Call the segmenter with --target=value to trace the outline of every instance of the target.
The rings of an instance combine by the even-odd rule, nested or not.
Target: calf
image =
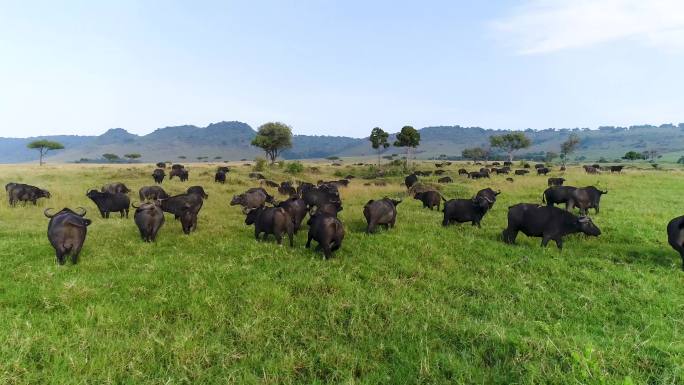
[[[278,207],[262,207],[264,206],[248,210],[245,221],[245,225],[255,225],[255,237],[258,241],[261,233],[264,233],[263,240],[265,240],[269,234],[274,234],[278,244],[282,244],[282,235],[286,233],[289,239],[290,246],[293,246],[294,223],[285,209]]]
[[[180,219],[183,231],[186,235],[197,229],[197,224],[198,214],[203,205],[203,198],[198,194],[190,194],[186,193],[170,197],[161,201],[161,207],[163,211],[173,214],[176,219]]]
[[[92,200],[96,205],[103,218],[109,218],[110,212],[119,212],[122,219],[124,216],[128,218],[130,203],[130,199],[126,194],[122,193],[99,192],[93,189],[87,192],[86,196]]]
[[[592,236],[597,236],[602,233],[593,223],[590,218],[584,216],[578,217],[569,212],[555,207],[543,206],[536,204],[521,203],[510,207],[508,213],[508,226],[502,233],[504,242],[511,244],[514,243],[519,231],[523,232],[525,235],[535,237],[542,237],[541,245],[545,247],[550,240],[554,240],[558,248],[562,249],[562,238],[566,235],[580,232]]]
[[[419,200],[423,203],[423,208],[428,208],[432,210],[436,207],[438,211],[440,208],[441,201],[446,201],[439,192],[431,190],[431,191],[418,192],[414,195],[414,199]]]
[[[680,216],[671,220],[668,224],[667,227],[668,242],[673,249],[679,253],[682,259],[682,270],[684,270],[684,216]]]
[[[385,226],[386,229],[394,227],[397,214],[396,206],[401,203],[401,200],[394,200],[386,197],[380,200],[369,200],[364,207],[363,212],[367,222],[366,234],[373,233],[378,225]]]
[[[344,226],[342,224],[336,217],[321,213],[316,213],[308,220],[309,229],[306,248],[310,248],[311,240],[317,241],[318,245],[315,251],[323,250],[325,259],[332,257],[332,252],[340,248],[345,234]]]
[[[620,173],[624,167],[623,165],[619,165],[617,166],[610,166],[610,169],[611,173],[616,173],[614,172]]]
[[[141,237],[144,242],[154,242],[158,232],[164,223],[165,220],[160,201],[152,202],[143,203],[139,206],[132,205],[136,210],[134,214],[134,220],[139,230]]]
[[[84,218],[86,210],[82,208],[79,214],[67,208],[65,208],[54,214],[49,213],[50,209],[44,210],[44,215],[49,219],[47,235],[50,242],[55,250],[57,262],[61,265],[65,264],[67,256],[70,256],[72,263],[76,264],[87,234],[87,226],[91,225],[91,220]]]

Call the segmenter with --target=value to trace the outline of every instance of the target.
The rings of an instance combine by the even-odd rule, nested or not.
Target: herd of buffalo
[[[251,173],[249,177],[261,180],[262,184],[275,188],[288,199],[279,202],[262,187],[251,188],[241,194],[233,196],[230,206],[242,206],[246,225],[253,226],[256,240],[273,235],[280,245],[285,235],[293,247],[293,237],[300,229],[307,214],[308,234],[306,248],[315,240],[327,259],[341,246],[345,235],[345,229],[337,214],[343,209],[339,189],[348,185],[352,176],[337,181],[320,181],[316,184],[305,182],[275,182],[267,180],[260,173]],[[542,194],[542,203],[518,203],[508,208],[508,223],[502,234],[503,242],[514,243],[519,231],[530,237],[541,237],[543,247],[553,240],[561,250],[564,236],[575,233],[597,236],[602,233],[587,215],[590,208],[598,214],[601,196],[608,193],[593,186],[581,187],[566,186],[564,177],[548,178],[548,187]],[[170,196],[158,185],[146,186],[139,189],[140,206],[132,205],[128,195],[131,191],[124,183],[110,183],[99,189],[89,189],[85,194],[96,206],[103,218],[108,218],[113,211],[127,218],[131,205],[135,210],[134,221],[144,242],[153,242],[165,221],[164,213],[172,214],[181,224],[183,233],[188,234],[197,229],[197,218],[207,194],[201,186],[192,186],[183,194]],[[487,188],[478,191],[472,198],[447,200],[437,191],[419,183],[419,176],[432,175],[429,171],[418,171],[405,177],[404,182],[410,194],[426,208],[439,210],[443,202],[443,226],[468,222],[479,227],[483,218],[493,207],[500,192]],[[48,238],[55,251],[58,264],[65,264],[67,256],[76,264],[91,221],[85,218],[86,210],[80,207],[76,211],[65,208],[57,212],[48,208],[43,213],[48,219]],[[379,225],[387,229],[394,227],[397,216],[397,206],[403,201],[386,198],[369,201],[364,205],[363,214],[367,222],[366,233],[374,233]],[[35,204],[39,198],[50,198],[49,192],[34,186],[18,183],[7,183],[6,188],[9,204],[13,208],[18,202]],[[681,256],[684,270],[684,216],[673,219],[667,226],[668,242]],[[462,169],[458,172],[471,178],[488,178],[490,173],[507,174],[512,171],[510,162],[505,162],[501,168],[483,168],[472,173]],[[176,164],[171,167],[169,180],[176,176],[186,182],[190,176],[184,166]],[[159,163],[152,174],[155,184],[161,184],[166,176],[164,163]],[[226,183],[227,167],[219,167],[213,180],[217,183]],[[601,173],[599,165],[583,166],[587,173]],[[547,175],[549,168],[539,164],[535,166],[538,175]],[[514,171],[514,175],[525,175],[531,167],[525,163],[523,169]],[[609,172],[622,172],[622,166],[611,166]],[[452,183],[450,176],[438,179],[440,183]],[[437,169],[434,174],[443,175],[443,170]],[[565,209],[557,208],[556,204],[565,204]],[[572,212],[576,207],[579,211],[579,217]],[[436,164],[440,169],[445,164]]]

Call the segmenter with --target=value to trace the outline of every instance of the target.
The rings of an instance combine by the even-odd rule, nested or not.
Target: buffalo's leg
[[[554,238],[554,240],[559,250],[562,250],[562,246],[563,240],[562,242],[562,237],[558,236]]]
[[[542,247],[546,247],[548,243],[551,239],[549,236],[545,235],[544,235],[542,239],[541,245]]]
[[[307,242],[306,243],[305,248],[310,248],[310,246],[312,238],[311,233],[309,233],[307,238]]]

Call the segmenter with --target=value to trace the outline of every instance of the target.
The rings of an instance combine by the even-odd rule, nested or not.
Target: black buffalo
[[[280,207],[262,207],[264,206],[248,210],[245,221],[245,225],[255,225],[255,237],[258,241],[261,233],[264,233],[263,240],[265,240],[269,234],[274,234],[278,244],[282,244],[282,235],[286,233],[289,239],[290,246],[293,246],[294,222],[286,210]]]
[[[208,199],[208,195],[205,191],[202,186],[190,186],[186,191],[187,194],[196,194],[202,198],[203,199]]]
[[[169,179],[172,180],[174,176],[176,176],[183,180],[183,176],[186,172],[184,166],[179,164],[174,164],[169,174]]]
[[[198,194],[187,194],[187,193],[170,197],[162,201],[161,207],[163,211],[173,214],[176,219],[180,219],[183,231],[186,235],[197,229],[197,220],[198,214],[203,205],[203,198]]]
[[[547,180],[548,186],[562,186],[565,180],[564,178],[560,177],[552,177]]]
[[[504,160],[503,165],[506,166],[512,167],[512,162],[510,161],[505,161]]]
[[[264,175],[260,173],[254,172],[252,172],[248,174],[249,177],[253,179],[257,179],[262,180],[266,179]]]
[[[340,195],[336,188],[327,185],[323,185],[318,187],[309,187],[302,189],[302,197],[306,203],[309,207],[318,206],[328,203],[332,203],[341,204]]]
[[[82,208],[79,214],[67,208],[65,208],[54,214],[49,213],[50,209],[44,210],[44,215],[49,219],[47,235],[50,242],[55,250],[57,262],[62,266],[65,262],[67,256],[70,256],[73,264],[77,263],[79,254],[83,246],[87,232],[87,226],[91,225],[91,220],[84,218],[86,210]]]
[[[437,170],[433,173],[438,176],[445,174],[447,172],[444,170]]]
[[[164,169],[166,167],[166,163],[164,162],[160,162],[156,163],[156,165],[158,168]]]
[[[306,248],[310,248],[311,240],[314,240],[318,242],[317,251],[322,249],[326,259],[331,257],[333,251],[335,251],[341,247],[345,232],[343,224],[340,222],[338,218],[322,213],[316,213],[308,220],[309,229]]]
[[[611,173],[616,173],[614,172],[620,173],[624,167],[623,165],[618,165],[616,166],[610,166],[610,169]]]
[[[471,199],[453,199],[446,202],[443,209],[444,215],[442,223],[443,226],[447,226],[452,223],[457,223],[470,222],[474,226],[481,227],[480,223],[483,217],[492,206],[495,201],[486,196],[477,196]]]
[[[554,240],[558,248],[562,249],[562,238],[566,235],[580,232],[591,236],[597,236],[602,233],[593,223],[590,218],[584,216],[578,217],[569,212],[555,207],[543,206],[536,204],[521,203],[510,207],[508,213],[508,226],[502,233],[504,242],[509,243],[514,243],[519,231],[523,232],[525,235],[535,237],[542,237],[541,245],[545,247],[550,240]]]
[[[225,166],[220,166],[217,168],[217,172],[224,172],[222,173],[228,174],[230,170],[229,167]]]
[[[252,188],[243,193],[238,195],[234,195],[230,203],[231,206],[236,205],[241,205],[246,210],[252,209],[263,206],[267,202],[272,204],[276,204],[274,198],[267,193],[265,189],[261,188]]]
[[[537,174],[540,175],[547,175],[550,171],[550,169],[546,167],[540,167],[542,168],[537,168]]]
[[[684,270],[684,216],[680,216],[671,220],[668,224],[667,227],[668,242],[674,250],[678,252],[682,259],[682,270]]]
[[[215,183],[219,183],[224,184],[226,180],[226,173],[222,171],[217,171],[215,175],[215,180],[214,178]]]
[[[290,216],[293,222],[294,226],[294,232],[297,233],[301,226],[301,224],[308,211],[306,203],[303,199],[296,197],[292,197],[280,203],[279,202],[278,206],[286,210]]]
[[[405,181],[404,182],[407,188],[408,189],[418,182],[418,177],[414,174],[412,174],[405,177]]]
[[[152,176],[155,182],[155,183],[160,184],[162,183],[164,178],[166,175],[164,170],[160,168],[154,170]]]
[[[477,172],[469,172],[468,175],[469,178],[474,179],[486,178],[490,178],[489,173]]]
[[[101,188],[101,192],[107,192],[113,194],[121,193],[124,194],[131,192],[131,191],[124,183],[118,182],[114,182],[116,183],[112,183],[105,185]]]
[[[439,192],[431,190],[430,191],[418,192],[414,195],[414,199],[419,200],[423,203],[423,207],[432,210],[436,207],[438,211],[442,200],[446,201]]]
[[[534,167],[535,169],[544,168],[545,166],[544,164],[538,163],[539,164],[535,164]]]
[[[37,199],[44,198],[50,199],[51,195],[49,191],[30,185],[18,183],[8,183],[6,186],[6,190],[8,195],[8,199],[10,206],[15,206],[19,202],[25,203],[30,201],[33,205],[37,205]]]
[[[529,170],[523,169],[518,169],[520,170],[515,170],[514,173],[516,175],[525,175],[529,173]]]
[[[386,229],[394,227],[396,220],[397,213],[396,206],[401,203],[401,200],[394,200],[386,197],[380,200],[369,200],[364,207],[363,213],[367,223],[366,233],[373,233],[378,225],[385,226]]]
[[[447,176],[438,179],[438,183],[452,183],[453,181],[453,179],[451,177]]]
[[[578,188],[573,191],[571,199],[568,206],[568,210],[572,210],[572,208],[577,207],[579,208],[581,214],[586,215],[588,208],[594,208],[596,213],[599,213],[599,205],[601,196],[608,193],[608,191],[602,191],[593,186],[589,186],[587,187]]]
[[[547,204],[547,206],[553,206],[556,204],[566,204],[566,211],[569,207],[571,199],[572,201],[573,192],[578,188],[571,186],[553,186],[546,189],[543,194],[542,198],[542,202]]]
[[[288,181],[283,181],[285,182],[281,182],[280,186],[278,188],[278,192],[283,195],[286,195],[290,197],[294,197],[298,195],[296,189],[293,187],[292,183]]]
[[[119,212],[122,219],[125,215],[127,219],[130,205],[130,199],[125,193],[121,193],[100,192],[94,189],[87,192],[86,196],[92,200],[96,205],[103,219],[104,218],[109,218],[110,212]]]
[[[132,205],[136,210],[134,214],[134,220],[139,230],[141,237],[144,242],[154,242],[158,232],[164,223],[165,220],[163,210],[162,210],[160,201],[151,202],[143,203],[139,206]]]
[[[169,196],[161,187],[157,186],[144,186],[139,189],[139,197],[141,201],[165,199],[169,197]]]
[[[458,170],[458,174],[461,175],[469,175],[468,171],[466,169],[462,168]]]

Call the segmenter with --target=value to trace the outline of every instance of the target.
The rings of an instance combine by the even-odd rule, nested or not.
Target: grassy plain
[[[592,217],[604,233],[599,237],[569,236],[561,253],[554,247],[540,248],[540,239],[519,235],[517,246],[505,245],[500,240],[508,206],[520,202],[540,202],[547,178],[534,176],[472,181],[456,176],[457,164],[449,170],[456,183],[442,187],[446,198],[469,197],[481,188],[492,187],[503,192],[479,229],[466,225],[441,227],[441,212],[422,209],[419,201],[408,198],[400,205],[396,229],[365,235],[362,207],[368,199],[406,195],[397,176],[385,187],[366,186],[357,178],[342,192],[344,208],[340,215],[348,231],[344,245],[330,261],[305,248],[306,228],[297,235],[294,248],[253,240],[253,227],[245,227],[240,209],[228,205],[231,196],[256,184],[245,176],[252,169],[236,165],[225,185],[213,184],[213,165],[189,165],[190,182],[164,181],[163,188],[178,194],[191,185],[202,184],[210,195],[200,214],[198,231],[186,237],[178,224],[169,216],[155,244],[142,243],[132,219],[100,219],[94,204],[84,196],[87,188],[118,180],[135,190],[152,182],[150,165],[100,166],[95,165],[23,166],[0,166],[3,182],[20,181],[49,189],[53,198],[33,206],[9,208],[5,200],[0,206],[0,384],[312,384],[545,383],[684,384],[684,278],[679,257],[666,243],[666,222],[684,212],[681,202],[683,171],[628,170],[622,175],[587,175],[575,168],[564,174],[570,185],[596,185],[610,192],[603,197],[601,213]],[[78,265],[57,266],[46,236],[47,221],[42,209],[84,206],[93,221]],[[313,181],[333,178],[332,172],[359,174],[355,167],[321,167],[321,174],[303,174],[294,178]],[[278,182],[290,177],[277,169],[264,172]]]

